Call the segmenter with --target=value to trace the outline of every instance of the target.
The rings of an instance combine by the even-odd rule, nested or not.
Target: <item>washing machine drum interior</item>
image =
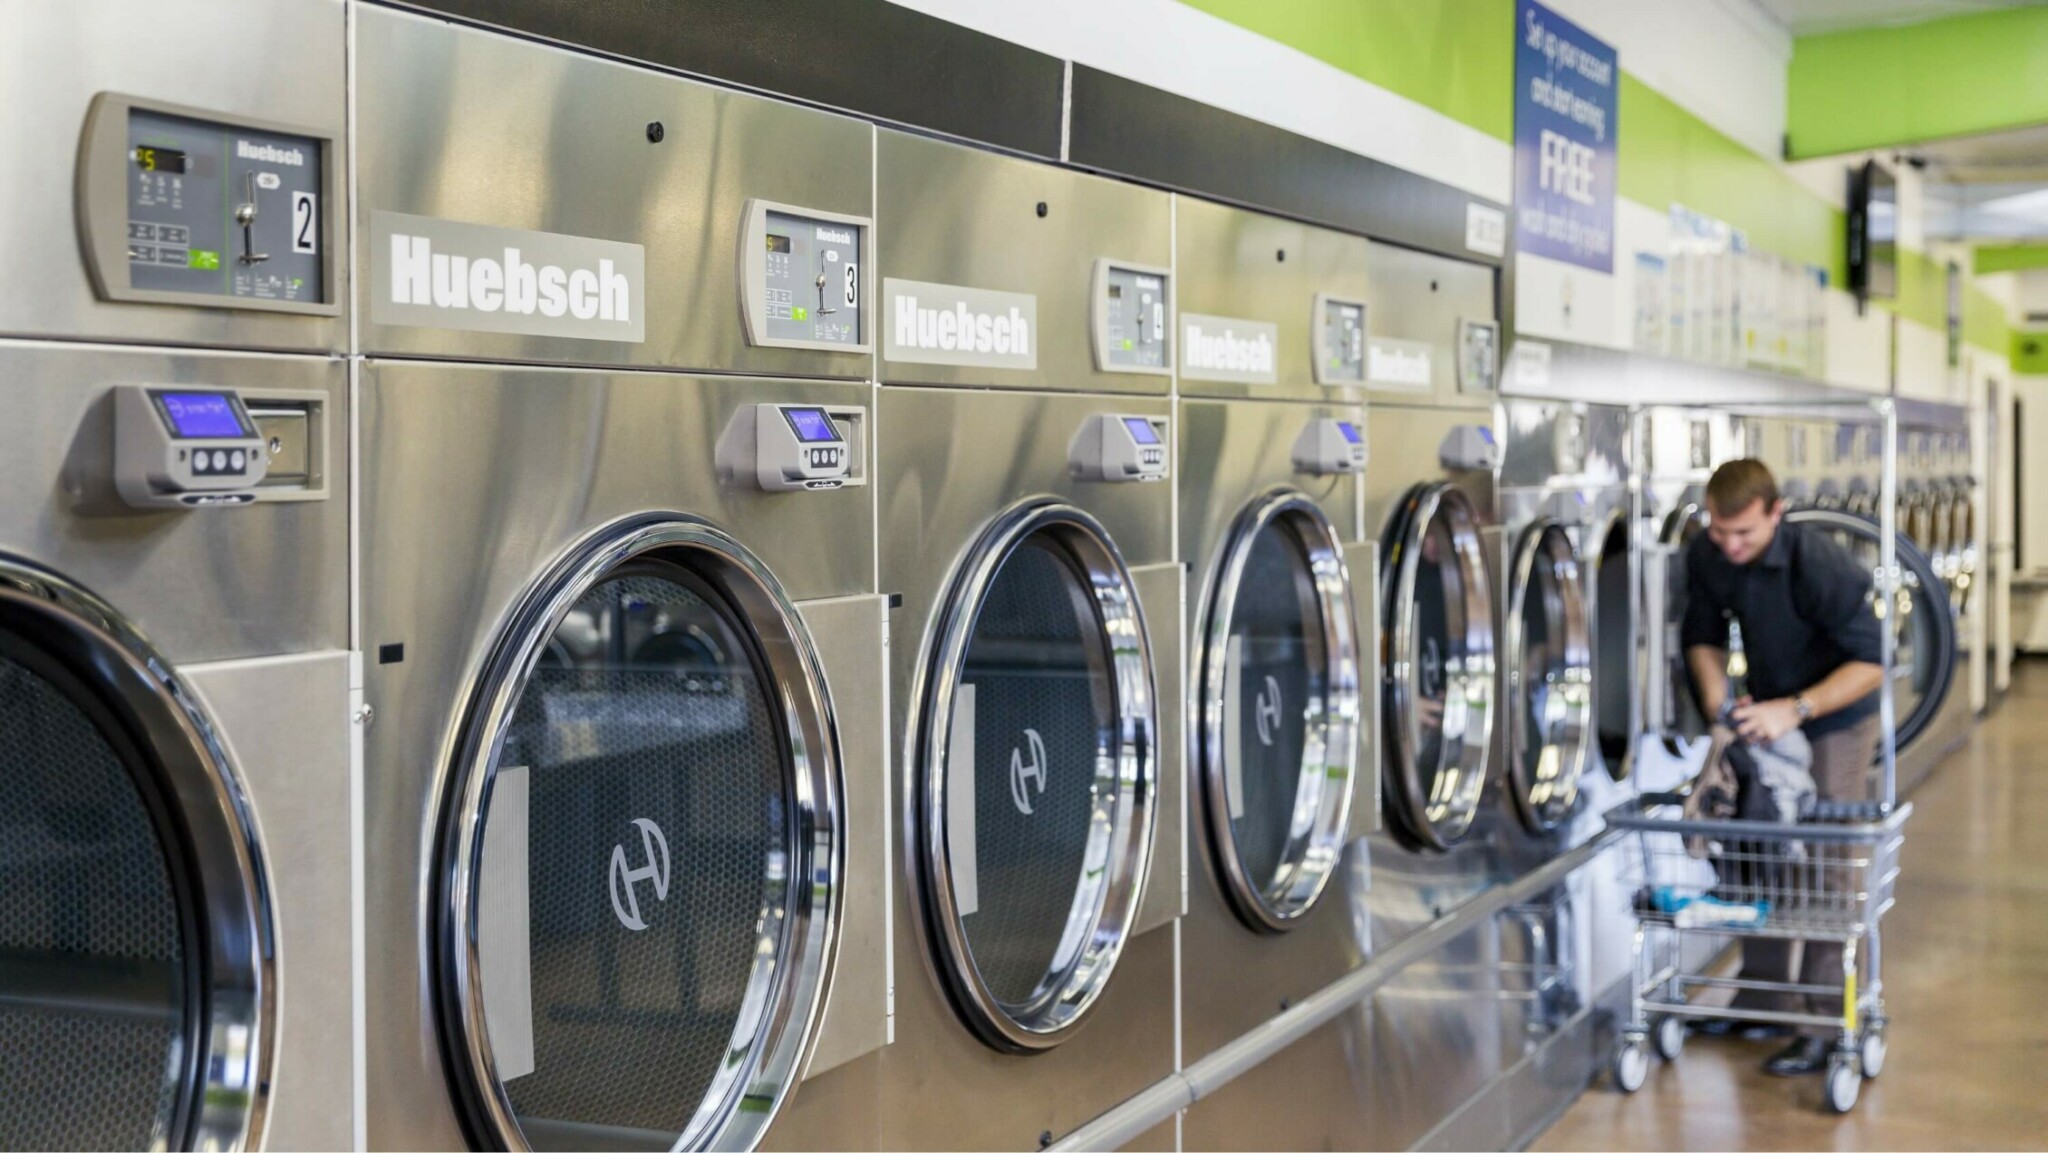
[[[1484,791],[1491,734],[1495,666],[1491,600],[1478,515],[1467,497],[1446,482],[1417,485],[1403,497],[1385,529],[1383,704],[1386,727],[1383,744],[1389,757],[1386,790],[1392,832],[1411,848],[1449,850],[1471,829]]]
[[[0,1148],[155,1148],[238,1147],[247,1141],[263,1098],[271,1048],[268,909],[262,904],[258,849],[228,762],[207,721],[165,662],[106,605],[55,575],[0,560]]]
[[[1610,774],[1618,781],[1628,772],[1634,721],[1632,703],[1636,688],[1632,671],[1638,641],[1634,591],[1630,559],[1630,524],[1626,516],[1618,514],[1608,520],[1592,544],[1597,548],[1594,575],[1594,682],[1598,747]]]
[[[1687,605],[1685,552],[1693,540],[1708,529],[1710,519],[1702,492],[1688,493],[1666,517],[1658,537],[1668,556],[1665,580],[1667,612],[1665,621],[1666,651],[1662,728],[1665,744],[1675,752],[1677,739],[1704,737],[1709,725],[1701,710],[1680,634]]]
[[[1249,927],[1265,932],[1288,929],[1316,903],[1340,858],[1348,833],[1358,734],[1358,666],[1349,584],[1336,531],[1318,507],[1302,493],[1282,490],[1263,497],[1242,511],[1221,549],[1202,624],[1197,742],[1210,847],[1228,902]]]
[[[922,920],[950,998],[966,1026],[992,1047],[1021,1053],[1049,1048],[1070,1035],[1102,993],[1129,933],[1149,860],[1154,808],[1156,723],[1149,649],[1129,572],[1102,527],[1079,508],[1033,501],[1003,513],[972,547],[956,573],[935,626],[919,713],[915,801]]]
[[[1590,628],[1577,554],[1564,526],[1546,518],[1521,531],[1510,569],[1511,590],[1503,653],[1508,675],[1508,771],[1517,812],[1532,831],[1550,832],[1568,817],[1577,801],[1580,775],[1590,754],[1593,699]]]
[[[837,903],[839,771],[822,679],[794,609],[766,570],[730,537],[692,521],[654,521],[621,526],[590,540],[533,587],[502,636],[468,717],[450,817],[442,908],[442,1021],[458,1066],[473,1136],[486,1143],[541,1148],[687,1148],[752,1144],[787,1090],[823,988],[824,948]]]

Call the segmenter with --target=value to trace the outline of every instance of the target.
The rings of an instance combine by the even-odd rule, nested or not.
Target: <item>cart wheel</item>
[[[1687,1024],[1684,1019],[1675,1015],[1667,1015],[1658,1019],[1651,1032],[1652,1041],[1659,1056],[1668,1062],[1676,1061],[1682,1051],[1687,1033]]]
[[[1884,1022],[1878,1021],[1872,1023],[1863,1034],[1859,1046],[1859,1061],[1863,1078],[1873,1079],[1879,1076],[1885,1063],[1887,1049]]]
[[[1612,1063],[1612,1073],[1615,1086],[1625,1094],[1633,1094],[1642,1088],[1646,1081],[1649,1067],[1649,1058],[1646,1044],[1641,1036],[1623,1038],[1617,1047]]]
[[[1844,1114],[1854,1107],[1859,1095],[1862,1076],[1852,1055],[1838,1053],[1831,1058],[1828,1068],[1825,1087],[1825,1106],[1830,1113]]]

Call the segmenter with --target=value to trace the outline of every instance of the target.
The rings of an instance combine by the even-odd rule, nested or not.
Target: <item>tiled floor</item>
[[[2039,1148],[2048,1142],[2048,662],[2021,664],[2009,695],[1965,747],[1947,760],[1913,799],[1917,811],[1907,830],[1898,905],[1884,925],[1886,1002],[1892,1022],[1888,1062],[1881,1078],[1866,1084],[1855,1110],[1839,1118],[1821,1112],[1819,1078],[1780,1079],[1762,1075],[1757,1064],[1780,1043],[1691,1040],[1676,1065],[1654,1063],[1647,1086],[1628,1098],[1599,1083],[1534,1145],[1539,1150],[1682,1149],[1956,1149]]]

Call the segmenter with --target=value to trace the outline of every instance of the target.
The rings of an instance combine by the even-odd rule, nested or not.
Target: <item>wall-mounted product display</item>
[[[1794,262],[1755,247],[1745,232],[1703,213],[1673,203],[1669,211],[1668,245],[1663,253],[1639,252],[1636,265],[1635,350],[1710,364],[1764,369],[1817,379],[1825,375],[1827,270]]]
[[[0,990],[0,1041],[9,1069],[0,1099],[0,1142],[22,1148],[345,1148],[353,1139],[350,772],[347,501],[308,487],[291,464],[265,476],[267,441],[251,436],[272,398],[287,397],[318,444],[292,443],[294,459],[341,453],[348,391],[344,367],[324,358],[134,351],[21,341],[0,354],[19,414],[0,430],[9,490],[57,496],[0,507],[0,732],[10,765],[0,776]],[[297,496],[281,503],[137,498],[133,483],[144,475],[197,492]],[[237,479],[228,454],[254,450]]]

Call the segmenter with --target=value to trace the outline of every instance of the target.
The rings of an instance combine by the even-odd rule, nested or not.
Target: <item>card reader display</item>
[[[1091,288],[1092,312],[1091,331],[1097,367],[1100,371],[1165,374],[1172,366],[1171,338],[1172,303],[1170,299],[1171,275],[1166,270],[1103,259],[1097,261]]]
[[[1070,444],[1070,475],[1078,480],[1107,482],[1156,481],[1167,476],[1166,417],[1098,413],[1087,419]]]
[[[741,276],[744,315],[750,344],[762,346],[857,352],[870,348],[866,315],[866,263],[864,256],[869,226],[868,219],[821,212],[756,200],[749,203],[742,235]]]
[[[1458,323],[1458,386],[1461,393],[1497,393],[1500,358],[1500,329],[1497,321],[1462,318]]]
[[[1360,424],[1354,420],[1338,418],[1315,418],[1306,425],[1293,446],[1292,457],[1296,471],[1315,476],[1325,476],[1355,474],[1363,471],[1367,462],[1367,450]]]
[[[1364,302],[1317,294],[1313,319],[1315,380],[1323,387],[1363,386],[1367,377],[1367,307]]]
[[[126,385],[115,389],[115,484],[123,499],[138,508],[199,507],[253,503],[270,461],[266,444],[240,395],[231,390],[168,388]]]
[[[303,304],[325,303],[323,195],[323,144],[318,138],[258,130],[133,107],[127,110],[125,257],[128,287],[135,291],[180,293]]]
[[[853,465],[852,447],[840,423],[822,406],[760,404],[755,406],[755,479],[762,489],[773,491],[836,489],[847,484]]]

